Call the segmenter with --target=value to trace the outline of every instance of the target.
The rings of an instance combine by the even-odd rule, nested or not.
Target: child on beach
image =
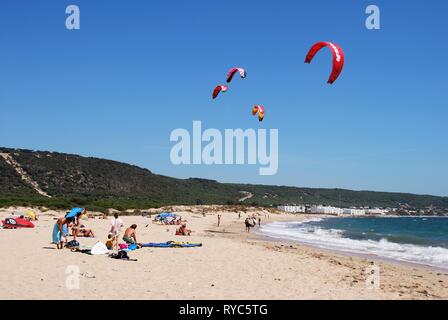
[[[114,249],[118,250],[118,243],[116,235],[115,237],[111,232],[110,234],[109,232],[107,242],[106,240],[105,244],[108,250],[112,250]]]
[[[116,213],[115,212],[114,217],[111,221],[111,228],[109,232],[108,238],[111,238],[112,242],[112,246],[115,246],[115,249],[118,249],[118,239],[121,232],[121,229],[123,226],[124,225],[122,219],[120,219],[118,213]]]
[[[110,233],[118,237],[121,231],[122,226],[123,228],[123,222],[121,218],[120,220],[118,213],[116,213],[115,212],[114,217],[111,221],[111,226]]]

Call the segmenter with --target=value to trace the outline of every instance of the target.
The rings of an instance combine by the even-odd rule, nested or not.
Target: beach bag
[[[128,245],[123,243],[120,243],[119,246],[120,249],[127,249],[128,247]]]
[[[124,259],[128,260],[129,258],[129,256],[128,256],[126,251],[121,250],[116,254],[111,254],[110,257],[116,259]]]
[[[75,240],[72,240],[70,241],[66,244],[67,249],[68,248],[73,248],[78,247],[80,246],[79,242]]]

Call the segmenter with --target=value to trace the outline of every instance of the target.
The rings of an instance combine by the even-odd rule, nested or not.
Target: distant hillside
[[[16,149],[0,148],[0,206],[11,205],[42,205],[58,208],[66,208],[76,204],[99,210],[110,208],[125,209],[180,204],[237,204],[239,199],[246,198],[244,204],[271,206],[271,205],[300,203],[354,206],[396,207],[403,203],[417,208],[421,208],[432,205],[441,208],[448,208],[448,197],[442,197],[396,193],[345,190],[339,189],[319,189],[277,186],[220,183],[216,181],[195,178],[185,179],[178,179],[155,174],[148,170],[115,161],[51,152],[46,152]]]

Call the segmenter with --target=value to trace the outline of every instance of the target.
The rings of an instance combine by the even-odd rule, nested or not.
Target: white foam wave
[[[421,246],[410,244],[403,244],[391,242],[386,239],[377,240],[357,240],[343,237],[343,230],[333,229],[324,229],[317,226],[307,225],[306,223],[312,220],[308,220],[303,222],[276,222],[260,227],[259,232],[272,238],[295,241],[323,248],[351,253],[375,255],[386,258],[402,261],[423,264],[441,268],[448,269],[448,249],[440,247]]]

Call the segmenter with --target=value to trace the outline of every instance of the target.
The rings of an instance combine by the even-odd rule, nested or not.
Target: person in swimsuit
[[[191,232],[192,231],[186,228],[186,224],[185,223],[180,226],[182,227],[179,227],[176,231],[176,235],[186,236],[190,236]]]
[[[128,244],[132,244],[137,243],[136,235],[136,231],[137,225],[135,224],[132,225],[126,229],[124,234],[123,236],[123,240]]]
[[[78,237],[92,237],[94,238],[95,236],[92,229],[89,229],[87,228],[83,225],[82,224],[79,228],[75,226],[72,227],[72,235],[74,235],[77,230]]]

